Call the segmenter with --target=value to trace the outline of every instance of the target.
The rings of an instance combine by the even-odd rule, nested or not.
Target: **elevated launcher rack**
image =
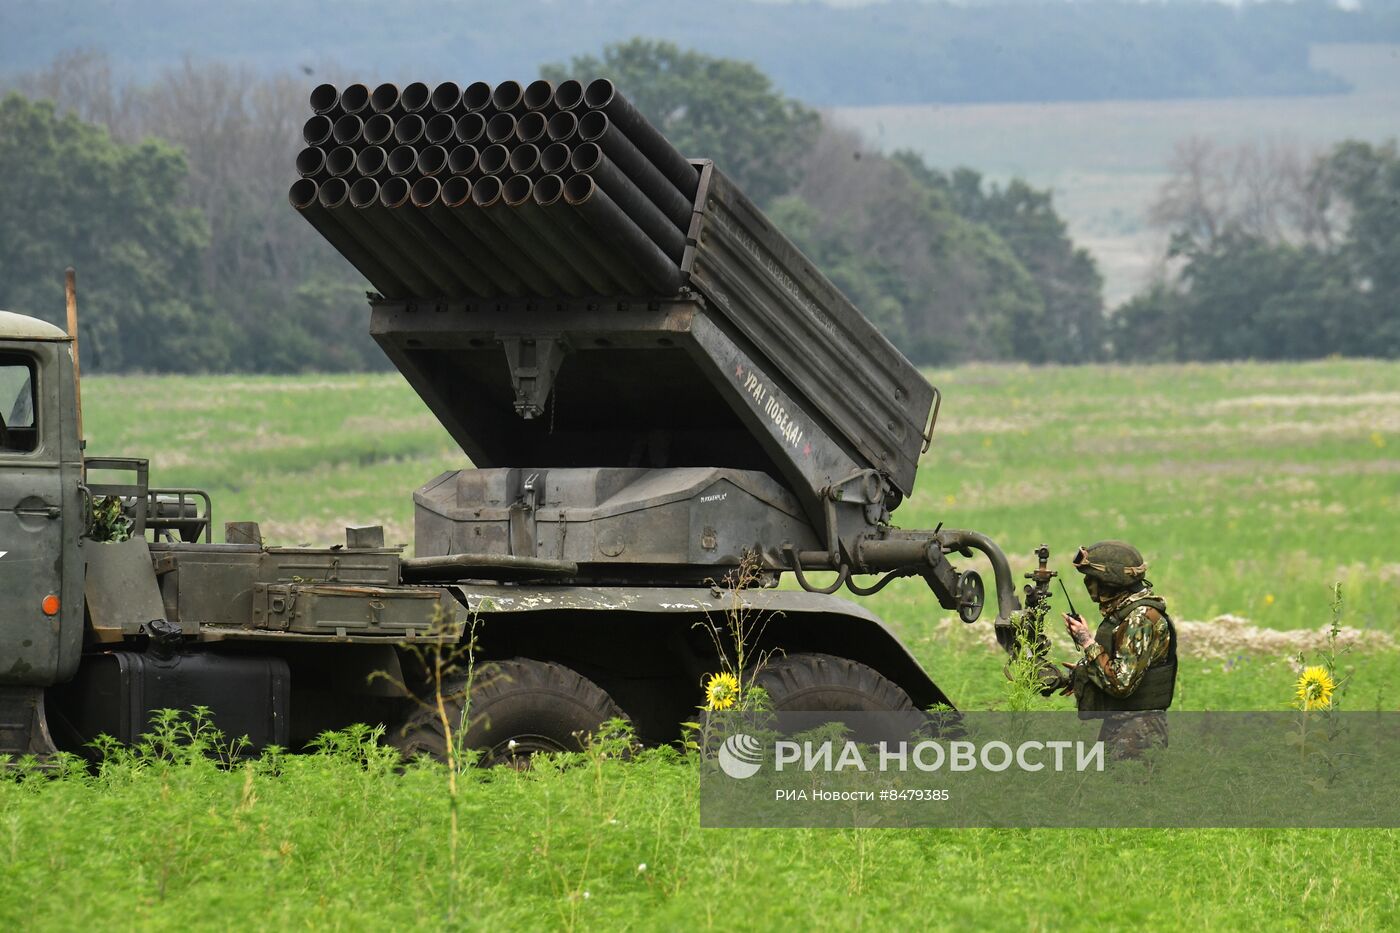
[[[722,467],[765,472],[792,488],[814,521],[825,522],[824,490],[874,471],[891,505],[912,492],[919,455],[927,447],[935,391],[900,353],[710,162],[697,162],[699,192],[681,268],[685,283],[675,295],[373,301],[372,335],[478,467]]]
[[[979,578],[956,572],[945,555],[980,550],[993,562],[999,606],[998,635],[1007,644],[1018,601],[1005,556],[987,537],[967,530],[899,531],[889,516],[913,490],[919,457],[930,445],[940,394],[711,161],[681,159],[605,80],[587,87],[566,81],[539,112],[502,100],[455,118],[458,129],[473,114],[494,111],[487,126],[510,120],[516,135],[481,152],[471,171],[442,180],[419,153],[416,171],[376,178],[309,173],[292,189],[291,203],[380,289],[372,299],[371,334],[479,469],[441,476],[416,494],[419,557],[476,551],[533,561],[556,560],[578,581],[698,581],[752,553],[772,572],[792,572],[809,591],[871,593],[898,576],[923,576],[943,606],[975,620],[984,601]],[[546,128],[575,123],[572,150],[550,144],[559,173],[541,174],[539,149],[519,130],[532,114],[549,110]],[[523,171],[503,181],[481,168],[487,156]],[[818,588],[803,571],[836,570],[835,582]],[[852,575],[879,572],[886,577],[863,588]],[[718,518],[712,505],[733,495],[732,508]],[[576,135],[596,112],[592,140]],[[428,290],[405,286],[412,279],[434,281]],[[674,191],[684,194],[685,214],[675,210]],[[454,107],[464,110],[473,84]]]

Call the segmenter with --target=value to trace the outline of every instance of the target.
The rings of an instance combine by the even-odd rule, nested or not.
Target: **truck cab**
[[[71,337],[55,326],[29,317],[0,310],[0,602],[0,746],[42,752],[49,746],[42,718],[42,688],[73,677],[82,651],[85,511],[82,500],[82,454],[79,440]]]

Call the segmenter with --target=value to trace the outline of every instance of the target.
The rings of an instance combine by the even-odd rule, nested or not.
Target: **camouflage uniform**
[[[1113,649],[1106,672],[1095,660],[1102,650],[1098,642],[1091,642],[1078,666],[1084,669],[1082,676],[1114,697],[1127,697],[1136,690],[1149,666],[1167,658],[1170,642],[1167,618],[1141,602],[1154,596],[1150,586],[1136,592],[1122,595],[1101,607],[1105,618],[1115,614],[1124,617],[1112,630]],[[1166,714],[1160,711],[1106,712],[1099,737],[1113,758],[1135,758],[1151,747],[1168,745]]]
[[[1086,587],[1098,602],[1104,618],[1092,638],[1081,643],[1084,655],[1070,678],[1081,715],[1104,718],[1099,738],[1113,758],[1134,758],[1153,746],[1167,745],[1166,708],[1171,704],[1176,674],[1175,633],[1167,614],[1165,602],[1155,595],[1145,577],[1147,567],[1138,549],[1123,541],[1102,541],[1081,550],[1073,563],[1085,577]],[[1107,656],[1107,664],[1101,666],[1099,655]]]

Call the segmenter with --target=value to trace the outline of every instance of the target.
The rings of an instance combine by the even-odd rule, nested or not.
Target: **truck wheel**
[[[865,664],[851,660],[821,653],[794,653],[772,659],[757,672],[756,683],[767,691],[776,711],[912,711],[916,709],[906,692],[894,683]]]
[[[505,764],[524,767],[536,751],[581,751],[589,735],[596,732],[607,719],[626,717],[609,695],[590,680],[563,665],[533,659],[519,658],[486,664],[479,668],[472,688],[469,718],[463,740],[464,746],[483,751],[482,766]],[[418,708],[388,740],[408,759],[424,753],[439,760],[445,760],[445,744],[441,720],[436,710]],[[449,720],[461,718],[462,686],[445,700]]]

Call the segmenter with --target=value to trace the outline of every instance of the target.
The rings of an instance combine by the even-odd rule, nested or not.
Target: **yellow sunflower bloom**
[[[705,685],[706,708],[711,711],[727,710],[734,708],[738,701],[740,692],[740,683],[736,676],[727,672],[710,675]]]
[[[1323,709],[1331,707],[1331,697],[1336,685],[1325,668],[1318,666],[1305,668],[1297,683],[1296,699],[1303,710]]]

